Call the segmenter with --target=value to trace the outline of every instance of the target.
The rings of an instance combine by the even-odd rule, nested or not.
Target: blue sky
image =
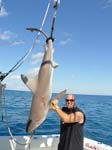
[[[58,92],[64,89],[68,89],[68,93],[95,94],[104,95],[112,95],[112,41],[112,0],[73,0],[69,1],[65,0],[61,0],[57,13],[54,35],[56,39],[54,43],[55,52],[54,55],[54,59],[59,65],[59,67],[55,69],[54,73],[53,82],[53,92]],[[24,56],[26,52],[30,49],[36,37],[36,33],[31,33],[25,30],[26,27],[40,27],[48,2],[48,0],[21,0],[17,1],[13,0],[9,1],[4,0],[0,1],[2,4],[0,11],[0,71],[4,72],[8,72],[17,62],[20,58]],[[43,47],[45,43],[44,37],[41,34],[35,47],[27,59],[22,66],[8,76],[4,81],[7,85],[7,89],[22,90],[27,90],[27,89],[20,79],[20,74],[26,74],[29,76],[34,76],[37,74],[44,51]],[[47,34],[50,34],[50,30],[53,13],[53,0],[51,0],[51,5],[43,29]]]

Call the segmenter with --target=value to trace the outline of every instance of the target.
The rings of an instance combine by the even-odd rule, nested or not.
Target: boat
[[[30,144],[28,146],[27,142],[28,142],[30,137],[25,135],[26,136],[15,136],[14,139],[9,136],[0,136],[0,150],[27,150],[25,149],[30,150],[57,150],[57,146],[59,141],[59,134],[55,134],[57,135],[37,135],[33,136],[33,137]],[[92,140],[88,138],[84,137],[84,150],[112,150],[112,147],[108,145],[104,144],[94,140]],[[15,142],[15,141],[19,141],[20,142]],[[25,144],[22,143],[27,143]]]

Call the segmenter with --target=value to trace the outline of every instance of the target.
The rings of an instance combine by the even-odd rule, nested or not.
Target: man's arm
[[[61,107],[60,109],[58,105],[56,104],[58,104],[56,99],[56,102],[54,99],[52,102],[52,105],[50,109],[54,110],[56,113],[57,111],[57,113],[61,120],[65,123],[73,123],[78,122],[79,123],[83,123],[84,119],[83,113],[81,112],[77,112],[69,114],[65,113],[66,112],[62,111]]]

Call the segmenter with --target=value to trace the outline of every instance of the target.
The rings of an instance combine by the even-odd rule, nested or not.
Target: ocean
[[[77,106],[83,110],[86,116],[86,122],[84,126],[84,136],[91,139],[96,140],[102,143],[112,146],[112,96],[108,96],[90,95],[84,95],[76,94],[76,102]],[[1,105],[4,107],[6,106],[6,109],[0,109],[0,136],[8,136],[9,134],[7,128],[6,122],[7,122],[14,136],[19,135],[28,135],[25,130],[30,110],[32,98],[31,92],[25,91],[16,91],[6,90],[4,96],[5,94],[4,100],[2,100],[6,102],[6,105]],[[60,121],[56,113],[50,110],[46,119],[41,126],[37,129],[36,130],[35,134],[38,135],[42,135],[59,134],[60,130]],[[65,106],[65,95],[61,101],[60,99],[60,104],[59,102],[60,107]],[[53,92],[52,97],[54,97],[58,94],[54,93]],[[6,111],[3,110],[7,110],[7,119],[5,116]]]

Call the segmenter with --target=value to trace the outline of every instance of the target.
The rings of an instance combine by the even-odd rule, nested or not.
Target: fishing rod
[[[54,40],[53,35],[55,23],[57,11],[58,7],[60,3],[60,0],[54,0],[54,7],[53,5],[54,9],[54,12],[52,21],[51,30],[51,36],[50,34],[51,40],[52,38],[54,42]]]
[[[54,0],[54,6],[53,4],[54,11],[52,21],[51,27],[50,36],[47,35],[42,29],[34,28],[31,27],[27,28],[26,29],[32,32],[37,31],[35,32],[41,33],[45,36],[46,40],[47,43],[50,38],[53,42],[54,41],[54,37],[53,36],[55,24],[57,11],[58,7],[60,3],[60,0]]]

